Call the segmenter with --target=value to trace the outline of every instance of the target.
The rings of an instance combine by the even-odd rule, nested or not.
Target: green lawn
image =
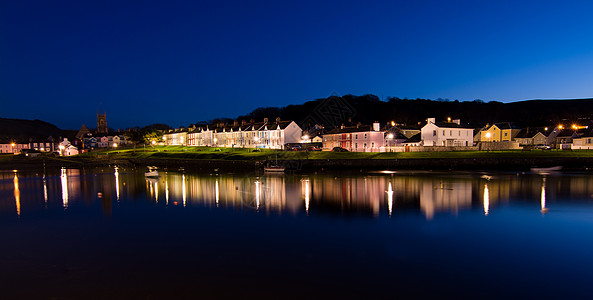
[[[433,159],[456,158],[537,158],[552,157],[556,158],[563,157],[593,157],[593,151],[545,151],[541,150],[523,151],[466,151],[444,152],[409,152],[398,153],[392,152],[374,153],[318,151],[314,152],[296,151],[282,151],[263,149],[254,152],[253,149],[228,148],[191,147],[177,146],[158,146],[153,149],[152,147],[131,149],[115,149],[96,151],[79,155],[82,158],[131,158],[174,159],[247,160],[258,160],[273,159],[277,156],[279,160],[296,159],[417,159],[428,158]]]

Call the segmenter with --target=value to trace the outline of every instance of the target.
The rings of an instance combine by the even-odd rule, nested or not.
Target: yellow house
[[[480,132],[480,142],[495,142],[508,141],[512,141],[515,136],[520,132],[520,128],[519,128],[512,123],[506,122],[501,123],[497,123],[492,125],[486,129]]]

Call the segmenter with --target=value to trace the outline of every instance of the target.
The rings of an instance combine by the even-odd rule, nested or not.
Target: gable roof
[[[528,127],[521,129],[521,130],[516,136],[515,138],[531,138],[535,137],[538,133],[540,133],[545,137],[549,136],[548,135],[545,130],[545,128],[539,127],[532,128]]]
[[[521,129],[513,123],[511,122],[500,122],[492,125],[493,126],[495,126],[502,130],[513,129]]]
[[[452,122],[436,122],[435,125],[440,128],[450,128],[469,129],[473,129],[473,128],[468,126],[462,125]]]
[[[418,133],[416,134],[410,138],[405,141],[404,143],[417,143],[421,142],[421,133]]]
[[[329,131],[327,134],[334,134],[347,133],[362,132],[366,132],[373,131],[372,125],[360,125],[356,126],[353,126],[341,128],[337,128]]]

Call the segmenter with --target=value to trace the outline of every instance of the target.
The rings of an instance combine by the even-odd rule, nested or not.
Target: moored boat
[[[264,167],[264,171],[267,172],[284,172],[286,168],[282,166],[274,165],[270,166]]]
[[[539,168],[531,168],[531,171],[536,172],[550,172],[561,171],[563,167],[561,166],[553,166],[555,167]]]
[[[149,171],[147,172],[145,172],[145,177],[154,178],[158,178],[159,176],[159,174],[156,168],[152,167],[148,167]]]

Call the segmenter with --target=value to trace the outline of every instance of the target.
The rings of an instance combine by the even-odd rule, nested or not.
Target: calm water
[[[63,169],[41,174],[13,171],[0,171],[0,298],[77,299],[250,298],[420,298],[590,298],[593,272],[593,174],[441,173],[392,172],[257,176],[252,174],[196,174],[180,172],[163,172],[158,180],[144,178],[144,170],[114,168],[98,170]]]

